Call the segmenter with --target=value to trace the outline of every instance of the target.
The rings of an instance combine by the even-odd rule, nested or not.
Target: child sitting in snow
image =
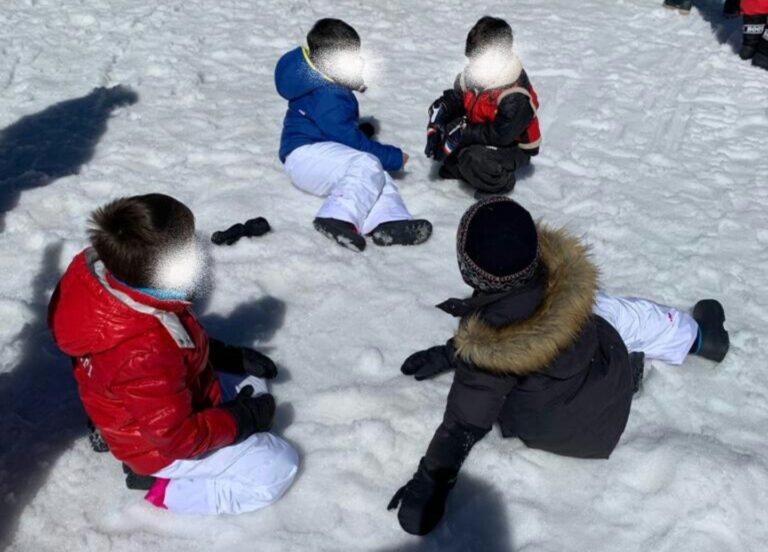
[[[397,187],[387,171],[397,171],[405,166],[408,156],[397,147],[376,143],[359,128],[359,107],[353,91],[364,91],[360,36],[351,26],[338,19],[322,19],[317,21],[307,36],[308,49],[300,47],[285,54],[278,63],[274,74],[278,93],[289,102],[283,128],[279,155],[287,173],[296,187],[303,191],[326,198],[313,223],[317,230],[342,245],[360,252],[366,247],[365,235],[370,235],[376,245],[418,245],[430,238],[432,227],[427,220],[414,220],[404,204]]]
[[[531,157],[538,154],[541,137],[537,113],[539,106],[537,95],[519,59],[513,51],[513,36],[511,26],[502,19],[486,16],[476,23],[467,36],[465,53],[470,63],[456,79],[453,89],[447,90],[429,108],[426,155],[444,163],[438,172],[442,178],[463,180],[479,191],[479,195],[508,193],[514,188],[516,170],[529,164]]]
[[[153,194],[118,199],[92,213],[91,246],[76,256],[59,282],[49,307],[49,323],[57,346],[73,358],[74,372],[84,409],[115,457],[124,463],[132,488],[148,489],[147,501],[173,511],[206,514],[234,514],[258,509],[274,502],[287,490],[297,473],[298,456],[289,444],[268,432],[275,412],[275,400],[269,395],[263,378],[274,378],[277,370],[271,360],[256,351],[229,346],[209,338],[191,311],[188,298],[200,273],[200,258],[195,239],[194,215],[186,206],[167,195]]]
[[[743,38],[742,47],[740,51],[740,57],[745,60],[751,59],[753,65],[768,70],[768,0],[741,0],[741,9],[743,20]]]
[[[389,508],[400,506],[398,517],[403,530],[420,536],[431,531],[442,517],[447,496],[470,449],[498,422],[504,437],[518,437],[529,447],[580,458],[608,458],[625,428],[633,394],[639,387],[643,372],[643,356],[678,365],[691,353],[721,362],[730,346],[722,306],[715,300],[698,301],[692,315],[642,299],[610,297],[598,290],[598,273],[582,243],[565,231],[535,225],[528,211],[506,197],[492,197],[474,205],[463,216],[458,231],[458,259],[461,276],[475,290],[472,298],[448,300],[439,307],[462,320],[456,334],[447,344],[413,354],[402,366],[402,372],[421,380],[450,369],[456,369],[442,424],[437,430],[412,480],[397,492]]]

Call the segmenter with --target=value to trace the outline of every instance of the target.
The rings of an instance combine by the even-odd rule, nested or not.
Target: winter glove
[[[256,397],[252,397],[254,390],[252,386],[248,385],[242,388],[234,400],[221,404],[220,408],[229,412],[235,419],[237,430],[237,436],[235,442],[239,443],[255,433],[268,431],[272,423],[276,407],[272,394],[262,394]]]
[[[435,474],[430,474],[422,457],[417,471],[409,482],[395,493],[388,506],[388,511],[399,507],[398,520],[403,530],[410,534],[423,536],[431,532],[441,519],[444,513],[446,500],[456,481],[456,477],[439,476]]]
[[[434,101],[428,109],[429,119],[427,130],[427,144],[425,148],[425,155],[429,158],[436,158],[444,140],[445,130],[446,124],[463,112],[463,105],[460,99],[453,90],[446,90],[441,97]]]
[[[401,372],[405,375],[413,375],[418,382],[430,378],[454,368],[455,351],[452,339],[445,345],[432,347],[426,350],[420,351],[413,354],[407,358],[401,367]]]
[[[359,123],[358,127],[361,132],[369,139],[373,139],[377,133],[375,121],[370,119]]]
[[[223,231],[214,232],[211,237],[211,241],[217,245],[231,245],[235,243],[242,237],[257,237],[268,233],[271,229],[267,220],[262,217],[247,220],[244,224],[238,223]]]
[[[274,362],[267,356],[253,349],[243,347],[241,350],[244,370],[247,374],[266,379],[274,379],[277,375],[277,368]]]
[[[462,142],[463,133],[467,125],[466,117],[459,117],[447,125],[445,131],[442,148],[440,155],[442,159],[449,156],[458,149]]]
[[[251,375],[259,378],[272,379],[277,376],[277,368],[273,361],[264,354],[249,348],[228,345],[216,339],[209,338],[209,359],[215,371],[238,375]]]

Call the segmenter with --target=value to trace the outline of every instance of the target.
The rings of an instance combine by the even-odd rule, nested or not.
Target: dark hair
[[[469,32],[466,39],[465,54],[467,57],[471,57],[489,47],[496,46],[505,46],[511,48],[513,45],[513,34],[511,26],[503,19],[487,16],[485,16],[478,20]]]
[[[339,19],[325,18],[317,21],[307,35],[307,41],[310,53],[314,60],[316,56],[322,56],[324,53],[345,48],[360,48],[361,42],[360,37],[353,27]]]
[[[152,287],[152,275],[159,258],[168,247],[187,241],[195,235],[194,216],[188,207],[172,197],[162,194],[148,194],[144,195],[119,198],[97,209],[91,214],[88,234],[93,247],[106,267],[116,278],[133,287]]]

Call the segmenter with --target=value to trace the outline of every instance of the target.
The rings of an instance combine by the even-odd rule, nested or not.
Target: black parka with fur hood
[[[529,447],[580,458],[608,458],[626,427],[633,390],[632,376],[626,348],[616,330],[607,322],[592,312],[597,290],[597,272],[582,243],[562,230],[556,231],[540,226],[538,230],[543,275],[514,293],[461,320],[458,331],[441,356],[453,364],[455,371],[443,422],[436,432],[425,457],[426,466],[432,472],[454,477],[473,444],[485,435],[497,420],[505,437],[518,437]]]

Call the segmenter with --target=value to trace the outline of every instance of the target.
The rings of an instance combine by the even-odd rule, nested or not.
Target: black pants
[[[516,182],[515,173],[517,169],[530,164],[530,155],[519,147],[497,148],[481,145],[472,145],[462,148],[446,159],[440,171],[440,176],[444,178],[458,178],[480,191],[490,193],[509,193],[514,187]]]

